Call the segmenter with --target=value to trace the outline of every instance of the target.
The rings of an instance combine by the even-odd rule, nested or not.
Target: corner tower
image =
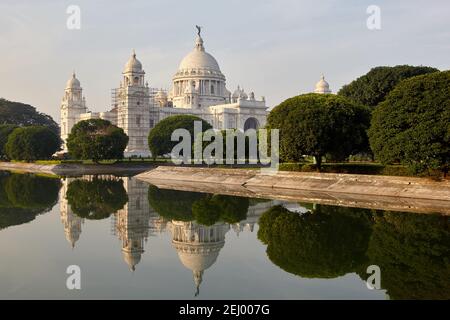
[[[81,114],[87,112],[85,97],[83,97],[80,82],[76,77],[75,72],[73,72],[72,76],[67,82],[64,95],[62,99],[60,110],[61,133],[60,134],[63,141],[63,150],[67,152],[67,147],[66,142],[69,134],[72,128],[79,120]]]
[[[129,138],[129,142],[125,151],[126,155],[138,155],[147,156],[149,153],[147,138],[150,128],[149,124],[150,120],[150,91],[147,83],[145,83],[145,74],[141,62],[137,59],[134,51],[126,64],[123,73],[123,79],[118,89],[114,89],[113,94],[113,107],[117,107],[117,125],[122,128]]]

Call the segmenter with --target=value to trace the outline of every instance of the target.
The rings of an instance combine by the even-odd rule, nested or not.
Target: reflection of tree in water
[[[0,175],[0,229],[15,225],[19,225],[33,220],[39,214],[49,211],[56,203],[58,199],[58,193],[60,186],[60,179],[45,177],[28,174],[12,174],[4,171]]]
[[[249,200],[247,198],[223,195],[209,195],[204,198],[195,202],[192,207],[193,214],[196,221],[204,225],[212,225],[217,222],[220,221],[232,224],[246,219],[249,205]]]
[[[82,179],[78,179],[70,182],[66,195],[68,203],[74,213],[83,218],[95,220],[105,219],[117,211],[123,208],[128,201],[128,197],[123,185],[123,180],[114,178],[108,179],[94,177],[90,180]]]
[[[220,221],[230,223],[235,223],[245,219],[249,206],[249,202],[248,198],[232,196],[207,194],[201,193],[180,191],[172,190],[160,189],[154,186],[149,186],[148,197],[150,205],[161,216],[169,220],[186,221],[191,221],[195,220],[199,223],[208,226]]]
[[[407,213],[372,211],[361,209],[317,205],[315,209],[302,215],[290,211],[280,206],[274,207],[264,213],[259,222],[258,238],[267,245],[267,253],[270,260],[284,270],[303,277],[324,278],[333,278],[352,272],[357,272],[363,280],[367,279],[366,267],[370,265],[378,265],[381,269],[381,287],[386,290],[391,299],[450,299],[450,219],[444,216]]]
[[[290,211],[280,206],[273,207],[264,214],[259,221],[260,228],[258,232],[258,238],[267,245],[267,253],[270,260],[284,270],[291,273],[304,277],[334,278],[359,269],[366,260],[366,252],[370,236],[370,219],[367,214],[369,210],[317,205],[315,210],[301,215]]]
[[[148,198],[150,206],[161,216],[169,220],[188,221],[193,220],[192,211],[192,204],[205,196],[205,194],[193,192],[188,192],[164,189],[160,189],[154,186],[150,185],[148,192]]]
[[[406,213],[385,212],[375,216],[375,222],[371,239],[367,253],[370,259],[370,263],[378,265],[381,269],[381,285],[387,292],[392,299],[450,299],[450,218],[446,216]],[[366,279],[367,275],[364,272],[361,277]]]

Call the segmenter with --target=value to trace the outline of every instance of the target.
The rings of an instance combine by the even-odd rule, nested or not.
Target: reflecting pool
[[[0,299],[7,299],[314,299],[450,299],[450,218],[442,215],[395,212],[223,195],[161,189],[131,177],[100,176],[58,177],[0,172]],[[68,290],[67,285],[67,268],[72,265],[79,266],[81,290]],[[374,264],[380,268],[380,289],[368,290],[367,283],[371,276],[366,269]]]

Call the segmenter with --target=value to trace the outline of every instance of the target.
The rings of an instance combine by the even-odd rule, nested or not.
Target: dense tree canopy
[[[384,100],[388,93],[401,81],[405,79],[419,75],[426,74],[438,71],[438,69],[422,66],[399,65],[394,67],[382,66],[373,68],[366,74],[358,78],[347,85],[343,86],[338,95],[344,96],[359,104],[362,104],[370,107],[374,107]]]
[[[4,125],[0,125],[0,158],[4,159],[7,158],[6,152],[5,150],[5,146],[7,142],[9,136],[12,132],[13,130],[17,128],[17,126],[13,124],[2,124]]]
[[[360,269],[367,259],[366,254],[371,232],[370,210],[317,205],[315,210],[301,215],[290,211],[281,206],[273,207],[262,215],[259,222],[258,238],[267,245],[267,254],[270,260],[284,270],[290,273],[309,278],[334,278]]]
[[[49,211],[56,203],[58,199],[58,194],[60,186],[60,180],[57,178],[50,178],[27,174],[12,174],[8,172],[0,172],[0,229],[15,225],[19,225],[34,220],[37,215]]]
[[[189,131],[193,144],[194,138],[194,122],[199,120],[202,124],[202,131],[204,132],[208,129],[212,129],[212,126],[204,120],[198,117],[190,115],[177,115],[168,117],[159,122],[150,132],[148,138],[148,144],[153,157],[160,156],[171,153],[173,147],[179,143],[178,141],[171,141],[171,136],[175,129],[185,129]]]
[[[91,159],[96,162],[106,159],[119,159],[123,158],[125,149],[128,143],[128,137],[122,129],[110,123],[109,121],[101,119],[90,119],[79,122],[73,126],[70,134],[67,140],[67,145],[70,156],[76,159]]]
[[[125,188],[124,188],[122,179],[101,179],[96,177],[91,180],[78,179],[70,182],[66,193],[66,197],[71,208],[74,213],[83,218],[94,220],[99,220],[107,218],[112,214],[123,208],[128,201],[128,197]]]
[[[426,214],[384,212],[376,216],[372,235],[368,249],[369,264],[379,265],[381,272],[381,287],[386,290],[391,299],[450,299],[450,218],[445,216]],[[360,275],[364,279],[368,278],[365,272]]]
[[[399,161],[407,165],[415,172],[422,172],[431,169],[447,170],[450,156],[450,71],[433,73],[416,77],[402,81],[374,111],[369,131],[370,145],[377,159],[384,163],[390,163]]]
[[[50,158],[54,153],[60,149],[61,139],[53,131],[46,127],[42,126],[30,126],[26,127],[19,127],[13,130],[13,131],[9,136],[5,148],[6,154],[9,159],[30,161]]]
[[[41,126],[45,126],[51,129],[55,134],[59,135],[59,127],[57,123],[52,119],[52,117],[43,113],[37,112],[35,107],[25,104],[18,102],[9,101],[0,97],[0,124],[13,124],[19,126],[33,126],[37,125]]]
[[[343,97],[330,94],[306,94],[287,99],[273,109],[268,116],[268,129],[280,129],[280,160],[285,161],[301,161],[304,155],[314,156],[320,169],[321,158],[327,154],[336,159],[343,159],[351,155],[367,149],[367,137],[366,133],[370,120],[370,112],[368,108],[354,103]]]

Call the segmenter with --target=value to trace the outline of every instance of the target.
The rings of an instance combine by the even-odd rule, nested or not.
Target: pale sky
[[[399,0],[339,0],[308,1],[304,0],[251,0],[123,1],[0,0],[0,97],[33,105],[59,122],[59,108],[65,85],[74,69],[83,88],[89,109],[93,111],[109,110],[111,89],[119,85],[122,70],[133,48],[143,65],[150,86],[170,89],[171,81],[180,61],[193,47],[196,34],[195,25],[201,25],[206,50],[216,58],[227,80],[227,88],[233,92],[239,83],[247,92],[254,91],[256,97],[265,96],[268,106],[272,107],[289,97],[312,91],[323,72],[333,92],[375,66],[404,64],[433,66],[443,70],[450,69],[450,2],[446,0],[415,1]],[[378,5],[381,10],[381,30],[369,30],[365,24],[369,15],[365,12],[369,5]],[[81,10],[81,30],[70,30],[65,26],[69,15],[65,12],[69,5],[78,5]]]

